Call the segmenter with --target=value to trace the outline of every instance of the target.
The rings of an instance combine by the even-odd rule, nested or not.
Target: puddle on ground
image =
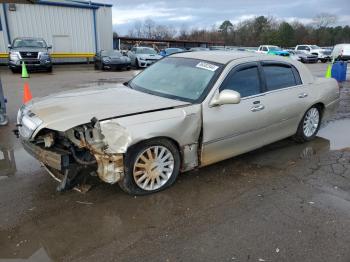
[[[318,135],[320,137],[330,140],[330,149],[333,150],[337,150],[346,148],[350,147],[350,119],[344,119],[340,120],[334,121],[328,123],[325,127],[319,130]]]
[[[286,168],[288,164],[292,164],[300,160],[311,159],[316,155],[321,154],[330,150],[330,140],[319,137],[314,138],[316,139],[306,143],[297,143],[291,139],[282,140],[266,146],[250,153],[250,159],[251,163],[261,166],[282,169]]]
[[[0,148],[0,180],[16,175],[33,174],[40,169],[40,165],[38,161],[37,161],[26,152],[23,148],[13,149],[4,148]]]

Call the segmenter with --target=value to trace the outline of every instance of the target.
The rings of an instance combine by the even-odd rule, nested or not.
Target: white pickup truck
[[[313,54],[318,56],[318,60],[324,63],[331,60],[331,51],[329,50],[323,49],[320,47],[316,45],[298,45],[295,47],[295,51],[302,51],[308,54]]]

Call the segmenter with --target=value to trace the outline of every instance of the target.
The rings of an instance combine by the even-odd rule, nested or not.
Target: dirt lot
[[[56,184],[40,165],[26,153],[11,132],[21,100],[23,81],[19,75],[13,75],[4,68],[0,68],[1,79],[9,102],[8,107],[11,124],[0,129],[0,259],[22,258],[31,261],[119,261],[330,261],[350,261],[350,97],[350,82],[343,84],[341,106],[333,121],[323,128],[315,140],[305,144],[297,144],[288,139],[238,157],[195,171],[181,175],[173,187],[165,191],[145,197],[132,197],[124,193],[116,186],[101,183],[87,193],[67,192],[62,194],[55,192]],[[31,74],[29,81],[33,96],[42,96],[61,91],[94,85],[111,84],[129,79],[136,72],[96,72],[89,66],[57,66],[52,74],[39,73]],[[327,65],[317,64],[308,66],[316,76],[323,76]]]

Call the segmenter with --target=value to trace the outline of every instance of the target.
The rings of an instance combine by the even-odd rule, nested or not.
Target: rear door
[[[260,63],[264,84],[264,91],[266,108],[265,109],[268,117],[266,121],[269,125],[269,130],[264,137],[265,142],[269,143],[295,134],[298,125],[301,117],[308,107],[309,103],[309,92],[307,86],[302,83],[299,73],[295,67],[288,63],[272,61],[263,61]]]

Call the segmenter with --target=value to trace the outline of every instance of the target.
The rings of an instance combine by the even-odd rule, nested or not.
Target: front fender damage
[[[90,125],[86,125],[72,129],[67,132],[67,136],[74,144],[80,148],[87,148],[95,158],[97,163],[97,175],[102,181],[113,184],[122,179],[124,174],[123,153],[125,153],[131,139],[126,129],[117,124],[118,123],[108,122],[103,124],[103,131],[102,133],[101,123],[95,118],[93,118]]]

